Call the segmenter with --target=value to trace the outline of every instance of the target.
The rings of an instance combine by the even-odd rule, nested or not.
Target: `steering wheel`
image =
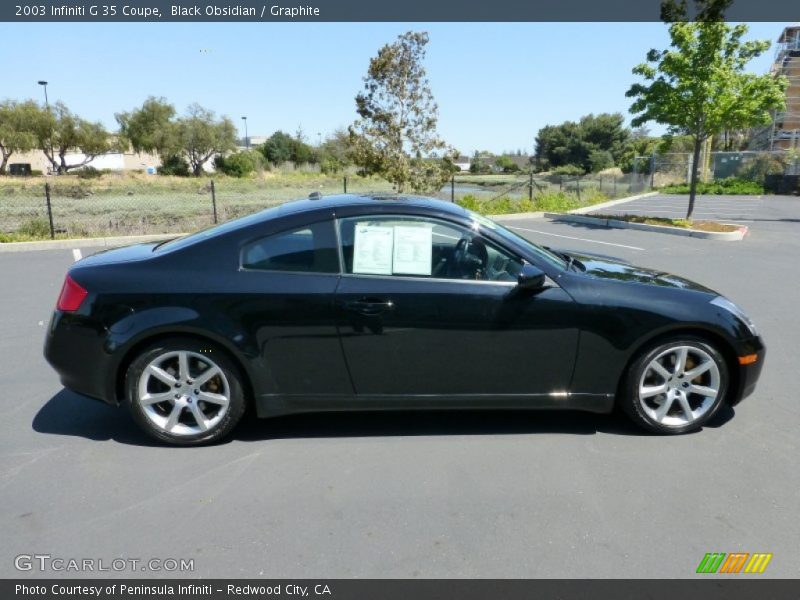
[[[459,271],[461,278],[478,279],[483,279],[488,262],[488,252],[485,245],[480,238],[474,237],[475,238],[462,237],[456,244],[454,252],[454,262]]]

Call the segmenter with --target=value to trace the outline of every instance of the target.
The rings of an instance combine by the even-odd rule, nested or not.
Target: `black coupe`
[[[574,409],[603,413],[618,405],[640,426],[657,433],[682,433],[698,429],[726,403],[733,405],[753,391],[764,361],[765,348],[752,322],[735,304],[707,288],[671,274],[635,267],[617,259],[544,248],[485,218],[446,202],[416,197],[346,195],[314,198],[290,203],[167,242],[142,244],[99,253],[77,262],[68,272],[46,338],[45,355],[67,388],[114,405],[124,403],[144,431],[164,442],[186,445],[213,442],[229,435],[249,406],[261,417],[312,411],[411,409]]]

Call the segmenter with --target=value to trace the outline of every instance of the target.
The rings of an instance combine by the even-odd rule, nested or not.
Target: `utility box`
[[[777,194],[796,194],[800,193],[800,175],[790,175],[773,174],[765,176],[764,186],[766,191]]]
[[[8,166],[8,171],[9,175],[16,176],[30,176],[32,172],[31,164],[27,163],[13,163]]]

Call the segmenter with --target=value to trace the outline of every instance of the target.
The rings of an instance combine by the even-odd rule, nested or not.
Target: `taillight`
[[[70,312],[77,311],[88,294],[87,290],[82,287],[67,274],[57,302],[57,309],[61,311]]]

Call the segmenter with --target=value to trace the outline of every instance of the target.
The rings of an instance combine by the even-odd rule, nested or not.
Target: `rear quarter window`
[[[243,269],[264,271],[323,273],[339,273],[338,254],[335,232],[332,220],[304,226],[267,236],[249,243],[241,251],[241,265]]]

